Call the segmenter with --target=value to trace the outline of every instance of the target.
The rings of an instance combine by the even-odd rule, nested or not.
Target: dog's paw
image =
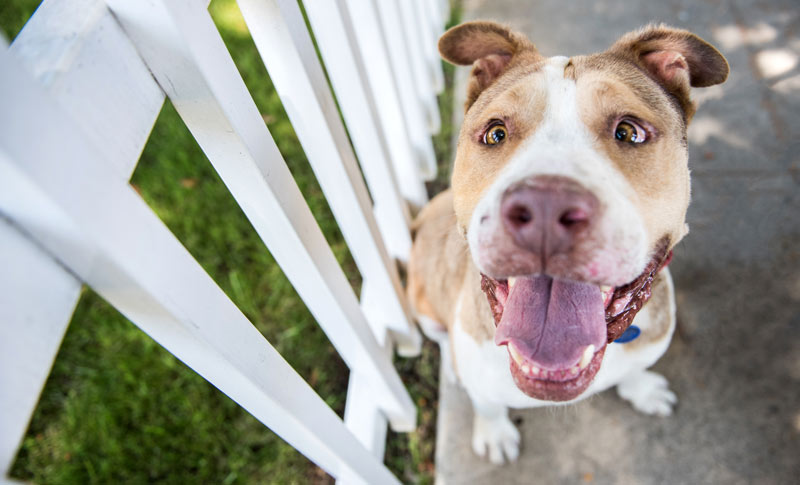
[[[487,457],[494,464],[501,464],[507,461],[512,462],[518,458],[520,447],[520,433],[505,412],[492,418],[487,418],[479,414],[475,415],[472,440],[472,446],[475,453],[482,457]]]
[[[668,382],[665,376],[646,370],[630,376],[616,386],[618,395],[632,404],[635,409],[645,414],[664,416],[671,416],[673,407],[677,402],[677,397],[668,387]]]

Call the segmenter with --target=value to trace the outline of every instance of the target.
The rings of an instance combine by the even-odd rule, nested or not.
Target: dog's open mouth
[[[570,281],[543,275],[528,276],[498,280],[482,275],[482,288],[487,296],[496,324],[495,344],[508,346],[511,372],[517,386],[528,395],[537,399],[553,401],[566,401],[578,397],[590,384],[599,370],[607,344],[619,338],[650,296],[652,282],[657,272],[667,264],[672,256],[663,243],[643,272],[631,282],[619,287],[599,286],[590,283]]]

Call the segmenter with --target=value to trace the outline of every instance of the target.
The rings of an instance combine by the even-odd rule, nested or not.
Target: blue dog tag
[[[634,325],[630,325],[619,338],[614,341],[616,343],[627,343],[635,339],[639,336],[641,332],[640,328]]]

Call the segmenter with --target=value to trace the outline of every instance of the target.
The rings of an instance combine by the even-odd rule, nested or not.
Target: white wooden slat
[[[383,460],[387,433],[387,422],[377,406],[371,389],[367,380],[356,373],[351,373],[349,378],[348,389],[344,421],[347,427],[356,437],[372,454],[378,460]],[[345,485],[368,484],[353,474],[345,473],[335,483]]]
[[[107,7],[104,0],[44,0],[11,46],[11,50],[32,74],[84,130],[108,163],[119,168],[120,176],[125,180],[129,179],[164,101],[164,94]]]
[[[129,185],[120,182],[117,171],[108,165],[73,121],[38,87],[7,52],[0,51],[0,124],[0,135],[0,212],[36,240],[145,332],[333,476],[351,472],[368,483],[400,483],[352,435],[337,416],[269,344],[219,288]]]
[[[439,11],[440,13],[439,17],[441,21],[440,29],[443,29],[445,24],[449,18],[451,11],[450,0],[434,0],[434,3],[438,4]]]
[[[388,246],[395,246],[395,253],[403,260],[407,260],[411,245],[410,232],[410,215],[406,205],[398,193],[398,187],[393,175],[387,141],[381,129],[374,96],[370,86],[365,83],[365,71],[360,54],[353,43],[349,26],[344,25],[350,20],[341,14],[335,2],[310,2],[304,5],[312,27],[345,120],[363,171],[371,190],[372,196],[383,217],[396,213],[394,217],[384,220],[385,225],[397,227],[386,239]],[[319,73],[316,77],[324,82],[324,76],[318,62],[309,36],[305,35],[298,41],[308,48],[309,59],[306,63],[309,69]],[[282,0],[278,2],[292,10],[291,21],[299,27],[303,25],[303,18],[294,0]],[[415,203],[427,201],[427,193],[418,176],[415,185]],[[346,143],[346,133],[342,129],[341,140]],[[302,29],[291,29],[297,33]],[[330,103],[336,109],[331,97]]]
[[[432,1],[425,1],[421,2],[422,6],[427,9],[426,16],[429,20],[431,31],[438,41],[438,35],[442,32],[445,22],[442,16],[442,11],[440,6],[438,0]]]
[[[346,425],[366,448],[371,451],[376,458],[383,460],[387,430],[387,421],[381,412],[373,391],[367,378],[357,372],[351,372],[349,378],[348,389],[344,419]],[[372,288],[369,284],[362,286],[361,301],[362,308],[367,318],[371,318],[382,311],[370,294]],[[392,355],[391,341],[379,342],[384,352],[388,357]]]
[[[442,32],[446,22],[442,16],[443,12],[440,1],[438,0],[432,1],[424,1],[420,3],[428,10],[427,16],[430,21],[433,35],[438,39],[439,36]]]
[[[369,279],[364,279],[362,283],[360,299],[360,305],[368,321],[373,322],[379,322],[385,319],[386,309],[385,301],[386,297],[383,291]],[[387,328],[388,332],[396,346],[397,353],[403,357],[413,357],[418,356],[421,351],[422,341],[422,335],[416,327],[413,327],[413,331],[402,333],[391,328]],[[379,345],[383,345],[385,336],[377,336]]]
[[[372,0],[346,0],[347,16],[355,34],[355,40],[358,45],[361,58],[369,61],[369,67],[366,71],[366,77],[375,100],[379,100],[375,107],[388,147],[392,164],[401,192],[405,198],[417,207],[422,207],[428,200],[426,189],[422,181],[423,176],[420,163],[421,153],[416,150],[410,131],[406,125],[406,121],[392,69],[378,15]],[[384,219],[378,215],[377,219],[383,233],[389,234],[390,229],[383,226]],[[418,125],[416,131],[424,134]],[[376,204],[376,212],[382,209]]]
[[[350,372],[344,418],[345,425],[364,446],[378,459],[383,460],[387,433],[387,420],[381,412],[372,390],[367,379],[356,372]],[[368,320],[382,311],[372,294],[372,288],[366,280],[361,293],[361,306]],[[338,484],[353,485],[366,483],[352,474],[346,473],[337,479]],[[391,354],[391,341],[379,342],[387,356]]]
[[[407,334],[417,331],[411,321],[410,313],[396,267],[386,251],[372,211],[372,206],[351,147],[298,5],[295,0],[239,0],[240,7],[271,78],[309,160],[364,280],[378,287],[382,300],[383,313],[369,320],[378,338],[389,328]],[[364,171],[368,181],[381,192],[372,191],[385,205],[397,208],[391,222],[400,226],[405,238],[403,251],[407,254],[411,250],[408,225],[400,209],[402,203],[394,185],[379,135],[371,121],[371,111],[357,113],[372,129],[370,133],[352,126],[350,132],[357,149],[361,147]],[[360,101],[366,110],[364,98],[343,96],[340,92],[341,107],[347,119]],[[328,25],[335,23],[335,17],[328,15]],[[336,85],[336,70],[329,70]],[[339,44],[339,52],[345,52],[347,47]],[[321,45],[328,40],[318,35]]]
[[[410,64],[415,83],[417,94],[422,103],[425,110],[431,133],[438,133],[441,128],[441,120],[436,97],[433,91],[434,82],[431,67],[427,61],[428,57],[424,43],[428,39],[421,31],[422,23],[417,16],[415,6],[415,0],[398,1],[396,5],[399,11],[404,37],[410,53]]]
[[[419,20],[417,22],[422,45],[425,52],[426,64],[431,74],[433,87],[436,93],[441,93],[444,88],[444,75],[438,51],[438,39],[441,32],[441,26],[437,25],[438,21],[435,17],[434,13],[437,9],[433,9],[429,0],[414,0],[414,11]]]
[[[432,180],[436,175],[436,158],[430,134],[430,123],[427,119],[422,100],[417,93],[415,77],[412,71],[409,48],[404,33],[398,6],[391,0],[375,0],[375,6],[379,14],[380,21],[385,37],[388,55],[398,90],[408,132],[420,163],[420,172],[425,180]]]
[[[82,128],[108,164],[117,169],[121,180],[130,177],[160,109],[165,96],[102,0],[44,0],[11,45],[10,52]],[[80,294],[81,283],[63,267],[4,222],[0,231],[0,268],[0,322],[6,323],[0,329],[0,428],[0,464],[5,472],[12,464],[49,373]]]
[[[0,210],[0,313],[0,411],[0,477],[7,475],[11,467],[55,358],[79,296],[82,284],[62,266],[13,227]]]
[[[108,4],[201,147],[299,294],[348,366],[369,376],[393,427],[398,430],[412,429],[415,424],[416,410],[390,360],[382,355],[355,296],[296,185],[203,4],[196,0],[135,2],[109,0]]]

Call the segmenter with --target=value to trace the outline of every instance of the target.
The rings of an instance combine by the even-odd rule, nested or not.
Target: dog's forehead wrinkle
[[[686,114],[683,110],[679,101],[639,66],[627,59],[608,53],[602,53],[584,57],[580,61],[581,70],[584,75],[592,80],[592,88],[599,94],[628,91],[653,111],[655,117],[675,119],[682,125],[684,131],[687,123],[685,118]]]

